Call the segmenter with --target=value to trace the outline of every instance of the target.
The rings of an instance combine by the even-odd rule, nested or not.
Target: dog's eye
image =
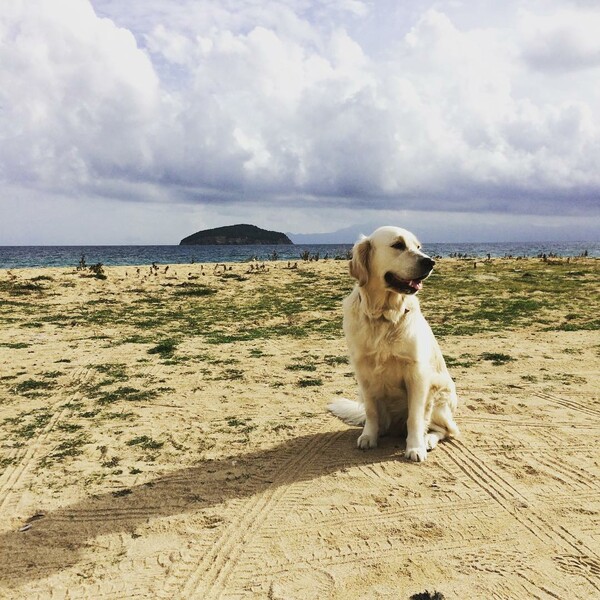
[[[392,245],[392,248],[402,251],[406,250],[406,245],[404,241],[400,240],[399,240]]]

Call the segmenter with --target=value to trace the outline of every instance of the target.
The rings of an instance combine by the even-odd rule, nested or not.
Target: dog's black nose
[[[423,267],[428,271],[432,270],[435,264],[434,260],[428,257],[424,257],[422,260]]]

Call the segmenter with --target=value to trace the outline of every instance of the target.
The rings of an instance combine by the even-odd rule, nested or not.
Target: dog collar
[[[405,317],[405,315],[411,310],[405,307],[401,311],[395,310],[391,310],[383,311],[381,315],[380,319],[388,321],[394,323],[398,323],[401,319]]]

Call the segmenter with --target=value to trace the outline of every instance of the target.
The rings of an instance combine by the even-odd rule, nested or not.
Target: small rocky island
[[[294,243],[283,233],[265,230],[253,225],[243,224],[239,224],[200,231],[188,236],[181,240],[180,245],[283,245],[291,245]]]

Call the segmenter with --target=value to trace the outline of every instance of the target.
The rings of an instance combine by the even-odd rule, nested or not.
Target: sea
[[[170,245],[136,246],[0,246],[0,269],[51,267],[76,267],[82,259],[88,265],[101,263],[106,266],[162,265],[200,263],[218,263],[278,260],[299,261],[309,257],[313,259],[348,259],[353,244],[296,244],[292,245],[204,245],[190,246]],[[575,257],[579,256],[600,257],[600,242],[531,242],[521,243],[507,242],[503,243],[438,243],[426,244],[423,249],[430,256],[439,258],[450,257],[474,258],[501,257],[531,257],[544,256]]]

